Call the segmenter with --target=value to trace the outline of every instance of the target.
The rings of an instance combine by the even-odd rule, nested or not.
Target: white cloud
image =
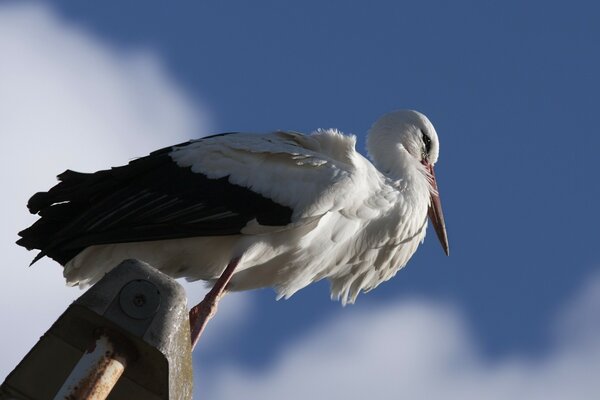
[[[0,326],[3,331],[0,362],[0,381],[19,361],[73,299],[82,294],[81,290],[64,286],[61,267],[49,260],[43,260],[31,268],[26,267],[34,255],[16,245],[17,233],[36,219],[29,215],[25,205],[30,195],[55,185],[55,176],[67,168],[90,171],[124,163],[158,148],[182,141],[206,131],[206,115],[199,113],[203,110],[187,97],[166,72],[158,57],[147,51],[117,49],[61,18],[49,8],[38,4],[0,5],[0,131],[2,147],[0,161],[0,183],[2,187],[0,214],[0,250],[3,256],[0,297]],[[234,309],[235,300],[225,308],[222,324],[227,320],[227,308]],[[195,296],[201,296],[198,286],[192,286]]]
[[[547,355],[537,358],[516,354],[501,360],[492,361],[485,358],[477,347],[461,314],[454,308],[421,300],[405,301],[378,307],[369,312],[352,310],[292,344],[271,367],[263,371],[250,371],[231,365],[215,372],[207,389],[210,393],[203,397],[215,399],[243,398],[260,399],[284,398],[289,399],[326,398],[363,399],[510,399],[594,399],[600,391],[600,274],[586,286],[572,303],[566,306],[555,325],[560,337]]]

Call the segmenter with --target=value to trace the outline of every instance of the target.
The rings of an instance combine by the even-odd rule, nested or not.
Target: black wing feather
[[[35,194],[27,204],[31,213],[39,213],[40,217],[32,226],[19,233],[21,239],[16,243],[29,249],[41,249],[40,253],[33,262],[46,255],[64,265],[85,248],[92,245],[170,239],[198,236],[235,235],[252,219],[257,219],[260,224],[270,226],[284,226],[290,223],[293,210],[244,187],[229,183],[228,178],[210,179],[206,176],[178,166],[169,155],[172,146],[135,160],[124,166],[88,174],[68,170],[59,176],[60,183],[48,191]]]

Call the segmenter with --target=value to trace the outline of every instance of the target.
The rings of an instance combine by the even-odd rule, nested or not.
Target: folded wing
[[[33,262],[48,255],[63,265],[89,245],[134,242],[200,236],[239,235],[251,220],[259,226],[284,228],[290,224],[324,213],[340,205],[339,191],[348,186],[353,166],[346,153],[354,151],[354,142],[351,137],[319,134],[308,136],[290,132],[276,132],[262,135],[241,133],[218,135],[159,150],[124,166],[88,174],[68,170],[59,176],[60,183],[47,192],[36,193],[28,203],[29,210],[40,215],[39,221],[20,233],[21,238],[17,243],[27,248],[42,250]],[[330,140],[339,140],[338,146],[331,146]],[[336,187],[339,193],[331,192]]]

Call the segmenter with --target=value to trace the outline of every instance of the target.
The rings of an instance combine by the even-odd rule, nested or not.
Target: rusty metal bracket
[[[188,313],[184,289],[176,282],[148,265],[135,260],[127,260],[120,264],[72,304],[42,337],[0,387],[0,400],[11,399],[27,400],[56,399],[191,399],[193,382]]]

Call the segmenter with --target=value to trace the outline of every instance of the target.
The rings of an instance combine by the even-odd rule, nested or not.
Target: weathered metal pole
[[[129,356],[126,351],[119,351],[118,347],[108,333],[102,333],[92,346],[86,352],[81,358],[63,384],[53,400],[73,400],[77,399],[86,400],[102,400],[106,399],[121,376],[127,366]]]

